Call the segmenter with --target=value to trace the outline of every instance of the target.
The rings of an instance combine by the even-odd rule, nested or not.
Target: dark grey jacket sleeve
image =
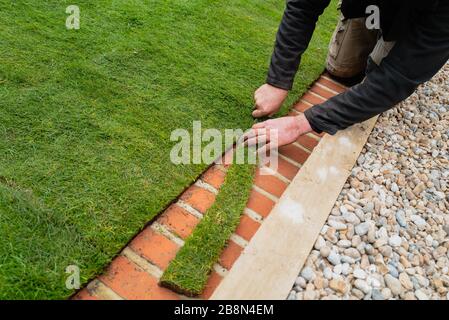
[[[305,112],[305,116],[309,121],[313,129],[319,132],[323,131],[334,135],[337,131],[368,119],[385,111],[409,97],[419,85],[428,80],[439,71],[439,69],[449,60],[449,1],[440,1],[438,6],[432,11],[425,11],[421,12],[415,23],[410,26],[409,32],[398,41],[388,56],[377,67],[373,62],[374,68],[368,73],[364,82],[333,98],[322,104],[314,106]]]
[[[309,43],[315,28],[318,18],[329,4],[331,0],[287,0],[286,7],[282,20],[277,33],[275,47],[272,56],[267,78],[267,83],[279,88],[290,90],[292,86],[300,61],[301,56],[306,49]]]

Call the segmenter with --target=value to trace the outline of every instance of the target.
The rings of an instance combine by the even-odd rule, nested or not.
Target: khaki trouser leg
[[[376,30],[368,30],[365,25],[366,18],[346,19],[342,15],[334,33],[329,47],[329,51],[327,59],[327,68],[328,72],[335,76],[343,78],[350,78],[364,72],[367,64],[368,57],[375,47],[378,39],[379,32]]]

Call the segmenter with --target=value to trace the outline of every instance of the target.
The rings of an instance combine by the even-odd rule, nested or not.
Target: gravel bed
[[[395,108],[381,115],[334,207],[287,299],[293,300],[336,299],[371,299],[375,300],[396,299],[414,300],[449,299],[449,156],[448,151],[449,121],[449,63],[432,80],[423,85],[408,99]]]

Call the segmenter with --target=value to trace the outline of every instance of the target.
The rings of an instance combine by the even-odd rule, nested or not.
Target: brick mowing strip
[[[89,300],[112,299],[179,299],[183,297],[168,289],[159,286],[158,278],[174,257],[185,239],[190,236],[201,218],[216,200],[214,190],[219,190],[225,179],[227,164],[216,164],[207,169],[200,177],[201,181],[191,185],[180,197],[181,202],[172,204],[155,220],[156,224],[163,227],[164,233],[148,224],[112,262],[104,274],[93,280],[84,288],[74,295],[73,299]],[[252,214],[242,214],[241,221],[232,237],[228,242],[210,276],[204,292],[199,298],[208,299],[243,251],[245,243],[249,242],[259,228],[264,219],[268,217],[275,204],[274,200],[279,198],[287,187],[288,181],[293,179],[309,155],[318,144],[321,136],[315,133],[299,137],[295,144],[280,148],[277,175],[262,175],[259,168],[255,175],[254,186],[247,203],[247,208]],[[335,95],[348,89],[325,76],[320,77],[293,108],[300,114],[315,104],[321,103]],[[229,151],[223,157],[228,158],[233,154]],[[173,242],[173,237],[180,240]]]

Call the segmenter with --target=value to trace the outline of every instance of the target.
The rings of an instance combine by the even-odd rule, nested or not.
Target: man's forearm
[[[401,74],[387,73],[376,66],[373,67],[378,69],[370,73],[363,83],[357,85],[351,88],[347,91],[305,111],[305,115],[313,129],[318,132],[325,132],[333,134],[354,124],[362,122],[391,108],[411,95],[419,84],[419,82],[405,78]]]
[[[449,2],[440,2],[437,8],[427,12],[422,12],[421,19],[411,26],[408,33],[398,41],[387,57],[378,66],[371,62],[373,67],[367,76],[364,82],[350,89],[346,92],[330,99],[324,103],[313,107],[304,113],[313,129],[317,131],[322,131],[332,134],[340,130],[368,119],[389,109],[404,100],[414,92],[418,85],[430,79],[449,60]]]
[[[290,90],[293,84],[294,78],[299,66],[301,57],[308,45],[312,36],[318,18],[329,4],[331,0],[288,0],[286,7],[276,38],[276,42],[272,56],[267,78],[267,83],[281,89]]]

